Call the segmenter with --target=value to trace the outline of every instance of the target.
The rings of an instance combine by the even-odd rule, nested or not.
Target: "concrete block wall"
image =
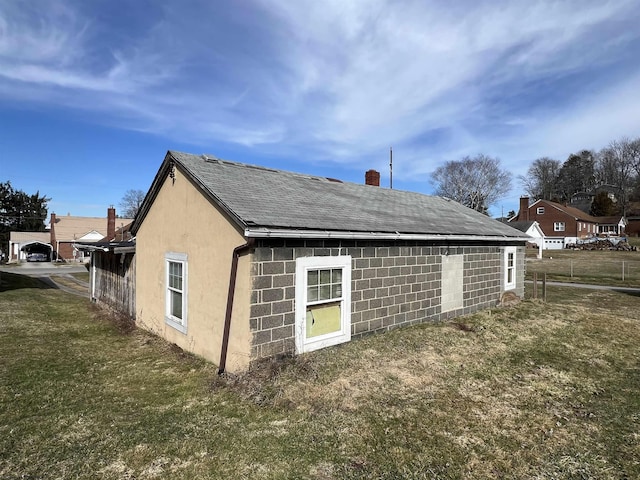
[[[503,291],[503,249],[499,246],[466,246],[448,247],[410,242],[385,244],[359,241],[311,240],[272,240],[259,242],[251,259],[252,282],[250,327],[253,334],[252,360],[295,351],[294,329],[295,325],[295,261],[298,257],[351,255],[352,259],[351,312],[352,338],[374,332],[383,332],[393,328],[449,318],[496,306]],[[442,313],[441,309],[442,257],[447,255],[463,255],[463,308]],[[522,296],[524,289],[524,247],[519,247],[517,253],[517,294]]]
[[[486,249],[476,248],[470,250],[464,257],[464,269],[466,281],[463,287],[464,292],[465,306],[469,308],[486,305],[492,302],[495,302],[496,296],[501,294],[502,285],[504,284],[504,273],[503,269],[504,261],[504,255],[500,249],[491,253],[487,252]],[[524,249],[521,255],[524,262]],[[515,258],[519,258],[519,253]],[[519,272],[518,267],[515,272]]]

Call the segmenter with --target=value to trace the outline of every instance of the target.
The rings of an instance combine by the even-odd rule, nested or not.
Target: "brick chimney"
[[[380,187],[380,174],[377,170],[369,169],[365,174],[365,184],[367,185],[376,186]]]
[[[52,247],[53,251],[52,253],[52,257],[54,256],[56,257],[51,260],[57,259],[57,246],[55,229],[55,225],[57,218],[56,219],[56,214],[52,212],[51,214],[50,223],[50,243]],[[55,256],[54,254],[55,251]]]
[[[116,212],[114,207],[110,206],[107,211],[107,237],[108,241],[113,241],[115,237],[115,233],[116,227],[115,229],[116,219]]]
[[[521,197],[520,199],[520,203],[518,219],[520,221],[529,221],[529,197]]]

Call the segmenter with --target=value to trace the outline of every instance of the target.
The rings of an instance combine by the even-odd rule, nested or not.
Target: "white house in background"
[[[523,232],[531,238],[530,243],[535,243],[538,247],[538,258],[542,258],[542,251],[545,246],[545,235],[537,221],[512,221],[507,224]]]
[[[103,235],[99,232],[95,230],[91,230],[93,231],[88,232],[82,236],[77,238],[78,242],[86,242],[99,241],[104,238],[104,235]]]
[[[625,217],[620,215],[615,216],[601,217],[596,217],[598,220],[598,235],[615,236],[620,236],[625,234],[625,230],[627,225],[627,221]]]

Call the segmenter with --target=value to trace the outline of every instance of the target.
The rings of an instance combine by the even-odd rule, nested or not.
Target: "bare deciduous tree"
[[[605,148],[599,152],[598,163],[598,175],[600,183],[613,185],[617,189],[623,215],[626,214],[626,210],[629,191],[633,184],[635,164],[635,144],[626,137],[624,137],[619,140],[613,141]]]
[[[518,177],[529,196],[536,200],[540,199],[549,200],[553,199],[557,195],[558,189],[557,183],[561,165],[560,161],[547,157],[543,157],[535,160],[529,168],[526,175]]]
[[[483,213],[487,214],[488,208],[504,195],[508,193],[511,187],[511,175],[501,168],[499,159],[480,154],[472,158],[467,156],[458,161],[450,161],[439,167],[432,173],[432,179],[436,186],[436,194],[450,198],[466,206]]]
[[[136,215],[146,195],[144,191],[140,190],[131,189],[126,191],[119,205],[122,212],[123,217],[128,218],[134,218]]]
[[[640,177],[640,137],[630,142],[629,148],[629,152],[631,157],[632,165],[636,173],[636,175]]]

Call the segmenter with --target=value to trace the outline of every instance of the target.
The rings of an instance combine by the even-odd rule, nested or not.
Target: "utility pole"
[[[394,188],[393,187],[393,172],[392,168],[393,156],[392,147],[390,147],[390,189]]]

